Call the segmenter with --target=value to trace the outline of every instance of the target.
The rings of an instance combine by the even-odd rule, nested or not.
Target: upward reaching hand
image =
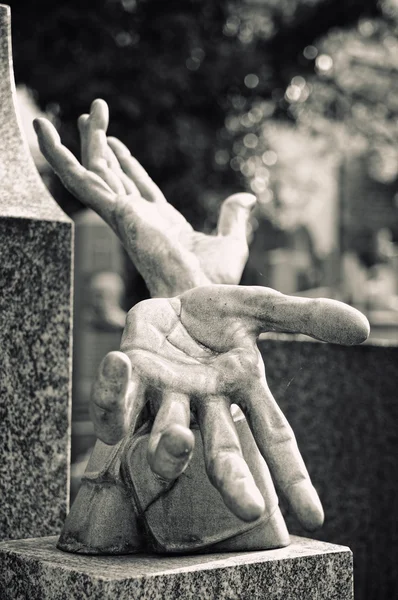
[[[67,148],[62,145],[55,129],[47,119],[36,119],[35,126],[41,150],[66,187],[83,203],[97,212],[116,232],[133,262],[145,280],[152,297],[170,297],[199,285],[214,283],[238,283],[248,256],[248,247],[246,237],[246,226],[252,208],[255,203],[255,197],[246,193],[235,194],[226,199],[222,206],[216,235],[207,235],[195,231],[182,215],[167,201],[160,190],[125,146],[115,138],[107,138],[108,108],[104,100],[95,100],[92,105],[90,115],[82,115],[79,120],[82,148],[82,166]]]

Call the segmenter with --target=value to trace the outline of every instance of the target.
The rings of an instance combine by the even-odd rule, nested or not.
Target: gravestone
[[[279,339],[269,334],[259,344],[267,369],[269,385],[295,433],[299,446],[313,482],[320,495],[325,511],[325,524],[311,536],[336,544],[349,545],[354,555],[355,600],[373,600],[398,598],[398,571],[396,567],[398,552],[398,477],[398,404],[397,400],[398,378],[398,338],[395,343],[375,342],[351,348],[300,340]],[[298,535],[306,534],[291,514],[285,514],[289,531]]]
[[[15,92],[11,64],[9,7],[0,4],[0,129],[2,144],[0,150],[0,172],[2,183],[0,195],[0,235],[2,296],[0,302],[1,357],[3,361],[0,404],[0,440],[3,448],[0,478],[1,508],[1,537],[6,541],[0,542],[0,597],[6,600],[13,598],[36,598],[41,600],[63,598],[195,598],[204,597],[218,599],[251,598],[297,600],[302,598],[352,600],[352,554],[348,548],[295,537],[290,547],[272,551],[160,558],[152,556],[88,557],[64,553],[56,549],[55,543],[66,513],[68,492],[71,338],[71,272],[72,224],[59,209],[44,187],[35,169],[19,127],[14,102]]]
[[[74,218],[75,228],[74,307],[74,331],[72,427],[72,463],[92,448],[95,442],[94,428],[89,417],[89,402],[92,383],[97,372],[100,362],[107,353],[120,347],[120,342],[125,316],[123,313],[123,323],[118,327],[110,327],[100,309],[104,302],[105,293],[111,288],[122,295],[124,290],[124,285],[122,277],[124,268],[124,258],[120,242],[108,225],[93,210],[83,210]]]
[[[0,475],[0,539],[21,538],[54,534],[58,532],[68,510],[69,425],[71,366],[71,265],[72,223],[62,212],[41,181],[18,123],[12,65],[9,6],[0,5],[0,273],[0,337],[1,359],[0,398],[0,438],[1,452]]]

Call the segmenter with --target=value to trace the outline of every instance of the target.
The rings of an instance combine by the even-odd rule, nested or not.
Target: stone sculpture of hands
[[[162,193],[143,168],[119,139],[106,136],[109,116],[107,104],[102,100],[95,100],[92,105],[90,115],[82,115],[79,120],[83,166],[61,142],[58,133],[49,121],[43,118],[36,119],[34,123],[41,150],[53,169],[68,189],[84,204],[93,209],[109,224],[119,237],[131,259],[143,277],[152,297],[171,297],[196,286],[214,283],[239,283],[248,254],[246,235],[247,222],[252,208],[257,200],[253,195],[245,193],[235,194],[226,199],[221,208],[217,231],[217,235],[208,235],[195,231],[182,215],[167,201]]]
[[[148,487],[154,495],[147,498],[147,507],[151,506],[172,481],[179,481],[192,456],[195,437],[189,427],[192,412],[200,425],[207,475],[239,522],[256,522],[268,507],[264,505],[264,490],[274,488],[265,475],[261,492],[244,458],[236,424],[231,416],[231,403],[239,405],[244,411],[257,444],[276,481],[301,523],[310,530],[323,522],[323,511],[317,494],[311,483],[291,429],[267,386],[263,363],[255,340],[261,331],[302,332],[322,340],[345,344],[361,343],[368,335],[368,321],[357,311],[335,301],[290,298],[266,288],[213,285],[238,283],[247,257],[246,224],[255,199],[250,194],[238,194],[227,199],[221,210],[217,236],[208,236],[195,232],[183,217],[170,205],[143,169],[118,140],[106,137],[108,114],[106,103],[96,100],[90,114],[80,117],[83,167],[60,142],[58,134],[47,120],[36,120],[36,129],[42,151],[67,188],[85,204],[97,211],[119,236],[128,253],[143,276],[154,299],[140,303],[129,312],[120,352],[110,353],[104,360],[93,388],[92,415],[98,437],[109,446],[97,444],[88,468],[87,485],[81,491],[67,521],[59,547],[84,552],[112,552],[135,551],[146,547],[144,542],[135,542],[139,529],[127,540],[123,537],[138,511],[125,509],[126,477],[121,475],[140,411],[149,399],[154,421],[146,446],[153,479],[148,479],[143,462],[138,463],[142,473],[141,489]],[[245,542],[234,549],[270,547],[287,543],[282,533],[250,546]],[[118,490],[104,501],[100,500],[111,480]],[[110,532],[103,515],[109,514],[109,505],[115,515]],[[99,484],[101,491],[94,494],[92,486]],[[83,525],[84,514],[90,514],[89,522]],[[186,547],[183,543],[176,547],[179,552]],[[122,512],[130,516],[123,522]],[[160,550],[170,550],[166,543]]]
[[[68,551],[105,554],[139,552],[145,550],[164,552],[251,550],[279,547],[289,543],[289,536],[279,509],[273,481],[284,495],[302,525],[311,530],[323,524],[323,510],[299,451],[293,432],[267,386],[263,360],[256,344],[257,336],[263,331],[300,332],[321,340],[347,345],[362,343],[370,331],[367,320],[359,311],[334,300],[289,297],[268,288],[225,285],[199,286],[171,299],[162,298],[143,301],[129,311],[120,351],[111,353],[104,358],[92,394],[92,416],[100,436],[108,445],[97,442],[76,500],[67,519],[58,547]],[[146,402],[152,403],[153,422],[136,431],[135,422]],[[239,404],[248,420],[233,420],[231,413],[231,403]],[[200,431],[190,429],[191,411],[196,418]]]
[[[194,439],[190,427],[190,410],[194,412],[201,431],[206,469],[210,480],[219,491],[227,507],[242,520],[252,521],[260,517],[264,510],[264,501],[243,458],[242,451],[231,414],[231,403],[235,403],[243,409],[257,444],[279,488],[286,496],[299,521],[309,530],[322,525],[323,513],[321,505],[298,449],[293,432],[267,385],[263,360],[255,341],[262,331],[300,332],[321,340],[347,345],[358,344],[367,338],[369,330],[368,322],[360,312],[340,302],[326,299],[308,299],[286,296],[269,288],[219,285],[195,288],[171,299],[157,299],[141,302],[129,312],[121,346],[128,360],[118,353],[108,355],[108,373],[114,369],[113,380],[119,382],[118,394],[111,385],[105,391],[101,382],[93,398],[93,418],[104,442],[115,444],[134,428],[134,422],[150,394],[158,399],[158,408],[148,443],[148,459],[153,472],[165,480],[171,481],[180,476],[188,464],[193,450]]]

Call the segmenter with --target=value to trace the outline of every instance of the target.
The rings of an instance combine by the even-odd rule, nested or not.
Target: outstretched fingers
[[[251,322],[256,333],[269,331],[289,333],[301,333],[322,341],[349,346],[362,343],[368,338],[370,329],[368,320],[360,311],[342,302],[325,298],[308,298],[288,296],[269,288],[243,286],[235,294],[236,303],[235,308],[240,311]]]
[[[89,119],[90,115],[85,113],[79,116],[77,123],[80,136],[81,161],[83,166],[88,169],[88,139],[89,123]]]
[[[213,396],[208,398],[197,406],[197,416],[202,435],[206,468],[210,481],[219,491],[226,505],[236,516],[246,521],[254,521],[262,515],[265,509],[264,500],[243,457],[241,446],[232,418],[230,408],[230,402],[224,397]]]
[[[108,223],[112,222],[113,207],[115,199],[115,193],[105,181],[95,173],[92,173],[83,167],[72,153],[61,143],[59,135],[53,125],[46,118],[38,118],[34,120],[34,125],[38,138],[40,149],[54,171],[60,178],[66,188],[84,204],[98,212]]]
[[[189,428],[190,420],[190,407],[188,395],[180,393],[166,392],[163,397],[161,405],[155,419],[149,439],[148,446],[148,462],[153,472],[163,479],[171,481],[177,478],[187,467],[193,452],[194,444],[194,435]]]
[[[264,313],[264,324],[271,322],[273,331],[300,333],[305,334],[322,341],[350,346],[362,343],[368,338],[370,329],[368,320],[360,311],[342,302],[331,299],[321,298],[315,299],[280,295],[274,297]],[[267,312],[271,313],[268,317]]]
[[[253,382],[245,398],[240,398],[240,404],[244,411],[257,444],[271,472],[276,484],[286,497],[293,511],[303,526],[310,531],[322,525],[324,517],[322,506],[318,495],[312,484],[307,470],[301,455],[292,429],[276,402],[266,382],[264,377]]]
[[[86,152],[88,169],[101,177],[116,194],[124,194],[125,190],[124,186],[119,177],[110,167],[108,163],[108,156],[109,152],[106,133],[109,121],[109,111],[107,103],[103,100],[97,99],[92,102],[89,118],[84,124],[84,129],[87,147]]]
[[[121,141],[114,137],[108,137],[108,144],[114,153],[124,173],[128,176],[138,189],[143,198],[151,202],[162,203],[166,202],[164,195],[139,162],[133,157],[128,149]]]
[[[225,329],[226,320],[240,322],[249,335],[256,337],[263,332],[301,333],[322,341],[346,345],[359,344],[366,340],[369,334],[369,323],[366,317],[359,311],[345,303],[330,299],[320,298],[316,299],[288,296],[270,288],[255,286],[214,285],[210,287],[199,287],[183,293],[181,299],[184,325],[189,328],[195,325],[194,319],[199,323],[203,312],[202,306],[206,305],[216,313],[222,315],[223,321],[219,320],[219,324]]]
[[[133,195],[135,196],[140,195],[136,186],[122,170],[116,156],[111,148],[106,143],[106,158],[108,167],[122,184],[123,186],[123,192],[127,195]],[[90,123],[90,114],[82,114],[78,120],[78,128],[80,133],[81,149],[81,157],[83,166],[89,169],[89,145]],[[118,186],[116,190],[120,190]]]
[[[120,441],[129,430],[134,427],[135,422],[145,403],[145,389],[143,383],[132,375],[131,363],[124,353],[116,351],[107,354],[101,363],[92,390],[90,406],[90,415],[94,425],[96,436],[105,443],[112,445]]]

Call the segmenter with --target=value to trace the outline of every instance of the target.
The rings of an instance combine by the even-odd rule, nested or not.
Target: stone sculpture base
[[[4,542],[0,544],[0,597],[4,600],[19,599],[42,600],[75,599],[88,598],[92,599],[145,600],[196,600],[202,598],[209,600],[277,600],[353,600],[352,554],[349,548],[303,538],[292,536],[292,544],[287,548],[257,552],[162,557],[147,555],[90,557],[65,553],[56,549],[57,538],[51,537]]]

